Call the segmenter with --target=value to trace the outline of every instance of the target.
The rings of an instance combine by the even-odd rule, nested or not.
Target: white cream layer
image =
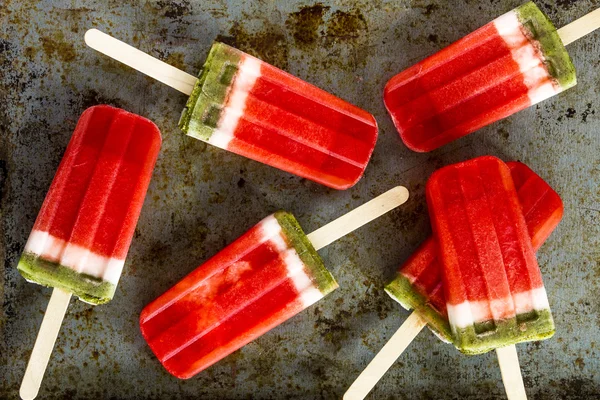
[[[562,91],[559,86],[552,83],[552,78],[548,73],[538,52],[523,33],[521,29],[521,24],[515,11],[511,11],[494,20],[493,24],[511,51],[513,59],[519,66],[520,71],[523,75],[524,84],[529,88],[528,96],[532,105],[542,101]]]
[[[504,315],[507,308],[514,310],[516,314],[523,314],[535,310],[539,311],[550,309],[545,287],[542,287],[528,291],[515,294],[511,297],[503,299],[494,300],[490,303],[489,301],[466,301],[457,305],[447,304],[448,317],[451,325],[461,328],[464,328],[482,322],[489,320],[489,315],[495,316]],[[500,317],[493,317],[497,320]]]
[[[251,57],[243,57],[240,63],[238,71],[233,80],[233,85],[228,94],[228,98],[227,102],[222,110],[220,118],[216,128],[211,135],[208,141],[210,144],[223,149],[228,149],[229,142],[233,139],[235,130],[241,117],[244,113],[248,94],[252,89],[257,79],[260,75],[260,61]]]
[[[300,299],[304,307],[308,307],[324,297],[322,293],[316,288],[313,282],[306,273],[304,264],[299,257],[295,249],[290,249],[285,252],[284,257],[285,262],[288,267],[288,276],[293,282],[297,292],[299,293]]]
[[[55,237],[46,232],[33,230],[30,235],[25,247],[25,251],[35,254],[51,261],[56,262],[77,272],[82,273],[102,279],[111,283],[117,285],[119,279],[124,265],[124,260],[99,255],[83,247],[69,243],[61,239]]]
[[[276,249],[282,253],[282,259],[286,266],[288,273],[287,275],[293,283],[299,295],[300,300],[304,307],[308,307],[324,297],[322,293],[316,288],[313,282],[307,274],[305,266],[294,248],[289,248],[282,235],[282,229],[275,217],[271,215],[260,222],[264,239],[274,245]]]

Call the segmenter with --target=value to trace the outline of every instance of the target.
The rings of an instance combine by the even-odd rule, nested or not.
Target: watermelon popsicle
[[[82,114],[68,147],[39,213],[18,265],[18,270],[27,280],[46,286],[57,287],[74,294],[89,304],[103,304],[112,299],[120,276],[161,143],[160,133],[157,127],[149,120],[113,107],[101,105],[89,108]]]
[[[442,285],[442,267],[438,259],[437,242],[430,236],[398,270],[398,275],[385,289],[390,296],[408,310],[414,309],[413,313],[390,339],[346,393],[344,399],[354,399],[363,398],[375,385],[418,333],[427,324],[434,333],[444,341],[452,342],[452,335],[448,321],[445,298]],[[559,223],[563,213],[563,206],[559,195],[540,177],[522,162],[508,162],[511,174],[534,249],[538,250]]]
[[[599,9],[557,31],[550,21],[534,3],[528,2],[498,18],[431,56],[393,77],[385,86],[384,103],[403,141],[409,149],[420,152],[430,151],[570,88],[576,84],[575,68],[564,46],[595,29],[600,25]]]
[[[389,191],[312,233],[306,236],[293,215],[282,210],[266,218],[184,278],[178,283],[143,309],[140,318],[141,331],[151,349],[166,369],[176,377],[186,380],[318,301],[337,287],[337,283],[327,269],[316,251],[360,226],[405,202],[409,195],[405,188],[398,187]]]
[[[442,266],[442,277],[449,321],[454,344],[462,351],[469,354],[476,354],[530,340],[541,340],[554,335],[554,325],[544,285],[509,168],[500,160],[494,157],[486,156],[445,167],[435,172],[426,185],[426,195],[431,217],[433,231],[438,242],[439,256]]]
[[[110,301],[114,294],[134,232],[161,143],[161,137],[158,128],[150,120],[110,106],[101,105],[88,108],[80,118],[39,213],[18,265],[19,272],[29,281],[54,288],[50,301],[22,382],[20,394],[23,399],[33,398],[37,395],[41,381],[65,312],[72,293],[89,304],[101,304]]]
[[[438,256],[437,244],[433,237],[429,237],[399,269],[397,277],[386,286],[385,290],[390,296],[408,310],[412,309],[418,312],[427,323],[441,339],[448,342],[452,342],[452,335],[449,326],[444,293],[442,285],[442,269]],[[537,251],[560,222],[563,212],[563,204],[558,194],[540,177],[522,162],[507,162],[512,177],[534,250]]]
[[[338,287],[336,282],[327,269],[291,214],[284,212],[278,212],[263,220],[190,274],[168,291],[145,307],[140,316],[140,326],[143,335],[154,353],[169,372],[179,378],[189,378],[319,300]]]
[[[91,47],[148,75],[190,96],[178,123],[184,133],[207,143],[339,190],[353,186],[363,174],[373,151],[377,137],[377,124],[372,114],[248,54],[222,43],[214,42],[198,78],[181,71],[95,29],[90,29],[85,36],[85,42]]]

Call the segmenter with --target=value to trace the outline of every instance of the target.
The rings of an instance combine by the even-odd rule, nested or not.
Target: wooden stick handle
[[[496,349],[497,356],[506,393],[508,400],[527,399],[524,384],[522,378],[516,347],[512,345],[510,346]]]
[[[320,249],[360,227],[377,218],[391,210],[406,202],[409,196],[408,190],[404,187],[398,186],[390,190],[364,204],[313,232],[307,235],[316,250]]]
[[[600,7],[573,22],[562,27],[557,32],[565,46],[575,41],[599,28],[600,28]]]
[[[63,320],[64,315],[69,304],[71,294],[55,287],[53,291],[49,302],[25,372],[20,389],[20,397],[25,400],[34,399],[37,395],[51,354]]]
[[[413,312],[406,320],[357,378],[343,396],[343,400],[355,400],[364,399],[380,379],[394,363],[421,330],[426,326],[426,322],[417,312]]]
[[[197,80],[196,77],[178,69],[143,52],[96,29],[90,29],[85,34],[84,38],[87,45],[92,48],[151,77],[185,94],[190,95]]]

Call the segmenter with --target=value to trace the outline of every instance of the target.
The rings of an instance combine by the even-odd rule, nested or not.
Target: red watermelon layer
[[[48,233],[56,238],[84,247],[101,256],[124,259],[131,241],[161,143],[160,132],[152,122],[136,115],[110,106],[101,105],[89,108],[82,114],[40,211],[33,229]]]
[[[493,23],[489,23],[444,49],[392,78],[386,86],[384,97],[385,104],[405,144],[412,150],[422,152],[430,151],[529,106],[528,88],[523,81],[519,66],[513,59],[510,48],[499,34]]]
[[[448,305],[457,305],[466,301],[471,302],[482,301],[487,302],[511,298],[511,292],[524,292],[543,286],[538,266],[509,168],[500,160],[494,157],[485,156],[443,168],[435,172],[427,183],[426,193],[434,233],[437,238],[443,266],[443,278]],[[499,319],[514,317],[515,313],[513,306],[508,303],[504,308],[490,309],[490,318]]]
[[[372,115],[332,95],[270,65],[261,62],[260,74],[247,98],[245,111],[235,129],[234,137],[226,149],[337,189],[346,189],[354,185],[361,177],[368,163],[377,139],[377,125]]]

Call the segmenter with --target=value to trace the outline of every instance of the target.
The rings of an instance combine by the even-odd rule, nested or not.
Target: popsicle
[[[408,310],[413,309],[419,313],[433,331],[444,341],[451,342],[452,338],[446,308],[446,303],[442,285],[442,273],[438,255],[437,243],[433,237],[429,237],[399,269],[397,277],[386,286],[385,290],[390,296]],[[522,162],[508,162],[508,166],[518,195],[522,213],[525,219],[533,248],[536,252],[549,236],[561,220],[563,212],[563,204],[558,194],[540,177]]]
[[[568,89],[576,84],[575,70],[565,46],[600,26],[600,8],[595,11],[557,31],[551,22],[534,3],[529,2],[503,15],[440,51],[393,77],[385,86],[384,103],[405,145],[412,150],[420,152],[430,151]]]
[[[293,215],[284,211],[279,211],[263,220],[184,278],[178,283],[143,309],[140,318],[141,331],[151,349],[166,369],[177,378],[188,379],[318,301],[336,288],[337,284],[316,251],[364,224],[405,202],[409,195],[405,188],[397,187],[306,236]]]
[[[39,213],[18,265],[19,271],[28,281],[55,288],[53,293],[29,362],[21,388],[21,398],[35,398],[62,320],[72,293],[89,304],[101,304],[110,301],[114,294],[134,232],[161,143],[160,131],[151,121],[120,109],[104,105],[87,108],[80,118]]]
[[[442,277],[449,321],[454,344],[462,351],[473,355],[524,341],[546,339],[554,334],[554,324],[542,278],[509,169],[500,159],[487,156],[442,168],[434,173],[427,183],[426,194],[434,234],[437,239],[442,270]]]
[[[442,286],[442,272],[435,240],[430,236],[398,270],[398,277],[384,288],[390,296],[408,310],[415,310],[386,344],[346,392],[344,399],[363,399],[427,323],[434,333],[444,341],[452,342],[452,335],[448,321],[445,298]],[[563,213],[563,204],[558,194],[540,177],[522,162],[508,162],[508,166],[517,192],[522,212],[526,222],[533,248],[537,250],[559,223]],[[523,398],[524,390],[518,369],[518,360],[516,356],[511,365],[513,370],[502,375],[510,398]]]
[[[190,96],[178,125],[187,135],[221,148],[339,190],[350,188],[360,179],[370,159],[377,137],[377,123],[371,114],[339,98],[246,53],[222,43],[214,42],[198,78],[179,70],[95,29],[91,29],[84,35],[87,45],[152,77]]]
[[[110,301],[114,294],[130,244],[161,143],[160,133],[157,127],[149,120],[119,109],[104,105],[90,107],[82,114],[39,213],[18,265],[18,270],[29,281],[46,286],[57,287],[74,294],[87,303],[100,304]]]

